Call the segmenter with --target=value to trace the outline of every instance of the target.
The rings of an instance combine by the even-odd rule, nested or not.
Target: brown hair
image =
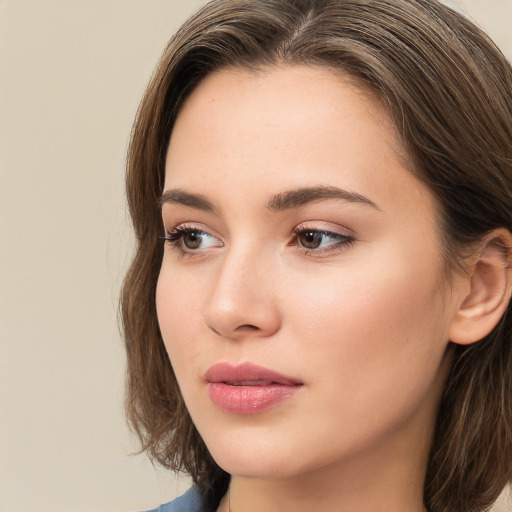
[[[163,191],[165,158],[173,124],[183,100],[208,73],[229,66],[251,68],[284,63],[318,65],[345,71],[370,88],[387,108],[402,139],[412,170],[433,192],[438,201],[443,255],[449,266],[456,268],[464,248],[498,226],[512,231],[512,68],[488,36],[460,15],[435,0],[214,0],[186,22],[168,44],[138,110],[128,155],[127,195],[137,243],[136,253],[123,285],[121,307],[128,361],[127,414],[147,453],[164,466],[191,474],[208,507],[214,510],[227,486],[229,476],[216,465],[190,419],[179,390],[158,327],[154,296],[163,250],[159,198]],[[488,509],[512,477],[512,316],[509,308],[497,327],[484,339],[469,346],[455,346],[454,359],[443,395],[425,483],[424,501],[430,512],[474,512]]]

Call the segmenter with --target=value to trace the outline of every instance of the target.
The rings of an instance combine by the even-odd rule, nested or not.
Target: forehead
[[[313,186],[324,180],[343,181],[344,188],[381,192],[399,187],[404,180],[416,186],[415,192],[424,195],[427,189],[409,172],[393,122],[379,100],[350,76],[321,67],[309,66],[282,66],[250,71],[242,69],[224,69],[208,75],[189,96],[178,115],[170,141],[166,165],[166,188],[188,186],[203,188],[229,176],[232,185],[248,182],[258,189],[263,181],[271,180],[278,194],[280,187]]]
[[[347,114],[356,109],[358,117],[363,112],[385,127],[382,134],[387,136],[389,142],[398,147],[395,127],[382,102],[370,87],[351,75],[332,68],[309,65],[275,65],[255,69],[239,68],[224,68],[209,74],[197,85],[181,107],[175,127],[183,118],[183,109],[187,112],[186,118],[198,114],[203,117],[201,125],[205,125],[212,119],[216,122],[221,116],[223,121],[230,117],[235,123],[239,121],[235,116],[238,112],[249,120],[257,121],[260,128],[269,128],[272,122],[277,122],[279,114],[311,122],[329,112]]]

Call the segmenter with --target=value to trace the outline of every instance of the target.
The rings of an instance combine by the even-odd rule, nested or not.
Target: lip
[[[284,375],[270,369],[246,362],[238,365],[232,365],[228,363],[219,363],[211,367],[205,374],[205,379],[210,398],[217,407],[225,412],[243,415],[258,414],[278,404],[291,397],[302,388],[303,383],[293,378]]]

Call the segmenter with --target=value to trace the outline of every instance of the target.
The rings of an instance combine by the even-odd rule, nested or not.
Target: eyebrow
[[[351,192],[337,187],[327,186],[318,186],[314,187],[301,188],[277,194],[271,197],[267,204],[267,208],[275,212],[302,207],[312,203],[327,200],[341,200],[370,206],[375,209],[381,211],[379,207],[371,200],[357,193]],[[165,204],[177,204],[208,212],[217,213],[218,211],[214,204],[203,195],[186,192],[180,189],[171,189],[164,192],[159,200],[160,208]]]
[[[189,207],[208,212],[216,212],[217,208],[204,196],[200,194],[194,194],[186,192],[180,189],[170,189],[163,193],[159,201],[160,207],[161,207],[165,204],[178,204]]]
[[[298,208],[316,202],[327,200],[340,200],[367,205],[377,210],[382,211],[376,204],[365,196],[336,187],[328,186],[318,186],[314,187],[302,188],[277,194],[271,198],[266,207],[273,211],[281,211],[289,209]]]

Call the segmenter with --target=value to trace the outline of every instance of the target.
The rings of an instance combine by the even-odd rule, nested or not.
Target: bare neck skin
[[[248,478],[241,476],[232,476],[229,490],[219,504],[218,512],[279,512],[287,509],[296,512],[309,512],[319,510],[326,512],[428,512],[423,501],[424,481],[434,427],[434,421],[442,391],[442,384],[448,372],[451,358],[448,350],[447,356],[440,371],[440,378],[432,395],[436,399],[429,400],[415,418],[401,429],[390,432],[386,442],[376,449],[372,446],[337,464],[291,478]]]
[[[437,410],[450,362],[449,341],[468,287],[464,278],[445,279],[434,196],[408,169],[391,120],[378,101],[348,78],[317,67],[287,66],[264,69],[254,73],[229,68],[207,76],[186,101],[176,121],[168,150],[161,219],[167,236],[156,296],[158,318],[163,339],[191,418],[217,464],[233,476],[230,512],[424,512],[423,487]],[[225,499],[219,510],[229,510]]]
[[[347,512],[371,510],[377,512],[428,512],[423,503],[423,488],[424,472],[417,467],[408,469],[408,464],[404,464],[395,454],[391,454],[392,459],[389,464],[382,464],[378,468],[369,460],[375,460],[375,453],[365,461],[355,462],[352,466],[325,468],[318,472],[291,479],[276,479],[270,480],[239,477],[233,477],[230,486],[230,490],[220,503],[219,512],[276,512],[286,510],[292,510],[298,512],[310,512],[314,510],[321,510],[327,512]]]
[[[333,468],[329,475],[325,467],[321,472],[289,480],[276,479],[271,480],[236,477],[232,479],[230,490],[231,508],[228,507],[228,496],[225,497],[219,508],[220,511],[249,512],[293,510],[298,512],[318,510],[329,512],[361,511],[426,512],[422,499],[423,483],[420,474],[408,474],[400,463],[394,464],[385,471],[381,468],[366,467],[365,463],[361,462],[358,474],[351,474],[348,468]],[[360,478],[361,473],[366,478]]]

